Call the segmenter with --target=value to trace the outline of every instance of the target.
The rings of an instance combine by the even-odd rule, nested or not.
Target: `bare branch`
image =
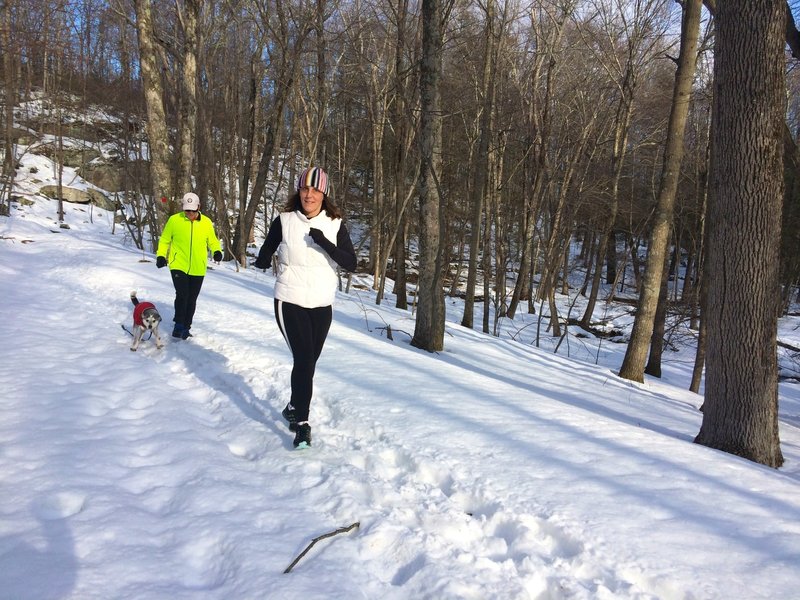
[[[348,532],[351,530],[360,526],[360,522],[355,522],[348,526],[340,528],[330,532],[321,535],[313,539],[308,545],[292,562],[285,570],[284,573],[289,573],[296,565],[318,541],[339,534]]]

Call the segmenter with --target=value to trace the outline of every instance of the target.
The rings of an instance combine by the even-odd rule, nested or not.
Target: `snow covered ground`
[[[388,300],[376,307],[367,279],[338,297],[332,330],[318,367],[312,413],[313,449],[295,452],[280,412],[289,397],[290,355],[273,319],[272,275],[223,263],[207,272],[190,341],[169,338],[173,293],[169,273],[132,247],[122,232],[111,235],[111,213],[68,205],[67,230],[57,227],[55,202],[39,199],[0,218],[0,390],[0,599],[566,599],[797,599],[800,581],[800,386],[781,384],[781,435],[785,466],[777,471],[691,443],[700,426],[702,397],[688,392],[692,353],[667,353],[663,378],[638,385],[616,377],[624,346],[607,342],[598,350],[572,341],[571,358],[533,347],[520,330],[535,327],[536,315],[519,315],[513,326],[520,342],[460,328],[460,301],[449,300],[445,351],[434,355],[409,347],[414,318]],[[157,305],[165,319],[166,346],[158,351],[151,339],[131,353],[129,291]],[[286,575],[284,571],[315,537],[355,523],[360,526],[320,541]],[[794,336],[795,323],[785,322],[781,332]],[[393,342],[384,336],[387,323],[394,331]]]

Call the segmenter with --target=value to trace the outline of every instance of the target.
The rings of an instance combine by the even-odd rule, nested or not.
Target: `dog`
[[[145,332],[150,331],[155,340],[157,349],[162,348],[164,344],[159,335],[159,325],[162,319],[155,305],[149,302],[140,302],[137,298],[136,291],[132,291],[130,295],[131,301],[134,306],[133,317],[133,343],[129,350],[133,351],[137,350]]]

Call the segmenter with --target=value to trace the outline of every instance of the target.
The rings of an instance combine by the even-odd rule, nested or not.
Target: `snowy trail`
[[[289,367],[285,353],[282,364],[271,370],[248,368],[243,376],[236,368],[215,371],[216,357],[200,362],[199,377],[213,389],[224,390],[244,417],[257,423],[255,429],[240,421],[237,433],[229,433],[228,447],[237,456],[268,463],[271,469],[286,469],[309,503],[324,515],[329,529],[359,521],[361,525],[353,561],[380,562],[385,584],[404,588],[397,596],[485,597],[487,589],[503,597],[519,597],[524,593],[519,584],[521,573],[530,572],[527,592],[537,596],[547,584],[532,570],[514,561],[514,555],[527,564],[529,554],[509,548],[524,543],[526,547],[548,527],[540,518],[506,512],[491,490],[459,468],[459,460],[448,460],[442,450],[411,449],[362,408],[376,392],[391,387],[390,382],[363,382],[353,386],[354,394],[339,399],[319,391],[312,412],[315,442],[310,452],[281,454],[291,448],[291,436],[278,412],[288,400]],[[241,330],[257,332],[264,327],[273,331],[266,342],[273,351],[288,353],[274,325],[271,302],[267,297],[264,312],[238,324]],[[549,563],[575,551],[575,545],[552,538],[559,533],[553,529],[542,547],[543,559]],[[348,331],[335,324],[325,353],[334,354],[347,346]],[[235,348],[221,345],[219,354],[229,356],[229,364],[242,365],[247,357],[237,355]],[[431,589],[426,570],[449,575],[440,589]],[[409,419],[408,410],[397,406],[390,411],[393,419]],[[449,547],[448,555],[429,565],[425,557]],[[321,371],[318,386],[339,369],[335,366]],[[350,351],[341,363],[359,364],[359,357]],[[186,346],[178,349],[193,352],[190,361],[195,364],[197,349]],[[447,534],[440,538],[425,531],[443,529]],[[418,573],[422,584],[418,589],[411,582]],[[483,580],[484,589],[475,589],[474,579]],[[386,594],[386,590],[376,590],[366,598]],[[358,583],[362,591],[372,584],[367,580]],[[494,539],[487,554],[486,538]],[[208,340],[211,347],[217,347],[214,340]]]
[[[538,577],[534,557],[547,566],[580,554],[580,544],[538,515],[505,508],[489,484],[476,481],[441,449],[423,451],[405,445],[358,406],[370,400],[366,390],[392,387],[392,381],[376,380],[357,387],[356,398],[328,398],[323,391],[314,402],[315,448],[303,456],[290,452],[291,438],[278,412],[288,399],[289,364],[283,340],[274,325],[270,297],[263,297],[263,313],[244,308],[231,323],[214,304],[214,274],[210,274],[201,298],[203,322],[215,325],[209,333],[199,332],[189,344],[171,342],[162,354],[147,344],[129,358],[143,362],[142,371],[115,375],[105,344],[97,344],[85,322],[59,330],[83,351],[69,373],[59,373],[59,409],[68,426],[63,437],[81,441],[86,471],[119,475],[119,481],[107,481],[94,492],[72,491],[58,501],[78,505],[103,505],[102,487],[120,489],[149,514],[158,537],[177,535],[189,525],[180,515],[207,511],[210,524],[221,510],[230,519],[225,508],[193,505],[198,490],[210,484],[227,486],[237,506],[249,497],[262,510],[271,510],[263,495],[239,482],[242,469],[271,489],[301,490],[313,513],[296,516],[298,523],[318,522],[318,532],[360,520],[361,528],[352,561],[380,561],[385,584],[402,588],[398,596],[435,594],[441,597],[482,597],[487,589],[504,597],[519,597],[521,583],[533,597],[547,590],[548,580]],[[98,316],[108,333],[120,340],[110,313],[126,298],[106,269],[92,264],[76,267],[67,254],[63,265],[55,264],[47,276],[53,286],[47,297],[61,299],[57,305],[47,302],[52,315],[63,315],[71,311]],[[215,589],[230,577],[223,535],[211,531],[186,545],[186,553],[200,555],[177,569],[186,588]],[[440,372],[441,389],[426,392],[440,397],[442,415],[454,416],[447,408],[455,381],[472,375],[457,365],[446,370],[457,372],[444,378]],[[110,384],[98,397],[83,398],[73,392],[90,371]],[[327,352],[333,354],[347,345],[348,333],[335,326]],[[485,446],[462,437],[455,446],[444,437],[445,446],[458,453]],[[115,531],[112,515],[116,507],[109,503],[100,519],[108,519],[106,534],[123,537],[125,531]],[[165,274],[154,270],[152,263],[135,263],[132,268],[143,279]],[[175,423],[175,428],[144,433],[136,423]],[[430,589],[428,570],[448,574],[440,589]],[[62,290],[58,281],[77,278],[85,282],[87,289]],[[412,407],[391,409],[391,419],[406,419],[417,411]],[[31,379],[42,381],[54,365],[44,361]],[[29,305],[43,292],[39,281],[31,294],[19,301]],[[149,285],[168,298],[171,289],[153,278]],[[308,526],[293,535],[301,545],[308,537]],[[231,456],[255,464],[230,467]],[[424,558],[446,549],[447,553],[431,564]],[[206,465],[199,469],[192,456],[199,451]],[[175,524],[161,532],[158,523],[166,518]],[[90,432],[102,425],[103,439],[94,439]],[[581,585],[594,589],[596,572]],[[357,581],[357,589],[364,590],[375,582]],[[142,391],[140,377],[155,379]],[[423,588],[415,589],[413,579],[419,573]],[[397,352],[417,358],[417,352],[407,349]],[[165,315],[171,312],[163,300],[158,304]],[[447,435],[447,427],[426,436]],[[289,552],[297,549],[286,547],[283,562],[288,563]],[[352,352],[344,362],[360,361]],[[230,456],[219,456],[224,444]],[[77,456],[72,445],[66,455]],[[431,536],[429,529],[446,532]],[[476,589],[474,580],[485,582]]]
[[[0,406],[0,575],[0,597],[67,598],[387,598],[474,599],[717,598],[777,598],[800,582],[800,500],[796,462],[800,431],[790,427],[782,435],[791,468],[777,472],[688,443],[699,428],[698,397],[662,383],[641,385],[620,381],[610,371],[450,326],[446,351],[434,356],[409,347],[403,333],[414,328],[407,312],[371,306],[367,291],[339,296],[332,329],[318,368],[311,418],[315,443],[310,451],[295,452],[280,411],[289,398],[290,354],[274,322],[270,275],[225,265],[210,270],[201,293],[191,341],[178,343],[169,336],[173,292],[168,273],[85,222],[64,233],[17,222],[22,229],[4,231],[0,280],[10,305],[26,308],[0,321],[2,339],[15,341],[0,348],[0,377],[7,397]],[[159,351],[149,339],[135,352],[129,352],[130,290],[161,310],[166,347]],[[358,530],[320,542],[287,576],[281,573],[313,537],[359,521]],[[382,338],[383,323],[391,322],[396,341]]]

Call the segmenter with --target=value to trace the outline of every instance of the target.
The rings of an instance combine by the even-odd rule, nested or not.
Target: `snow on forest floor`
[[[459,327],[461,301],[449,298],[445,352],[431,355],[408,345],[414,316],[392,307],[391,296],[377,307],[365,276],[337,300],[334,322],[317,371],[311,417],[314,439],[310,451],[294,451],[280,411],[289,399],[290,356],[272,315],[272,275],[226,263],[208,270],[191,339],[185,342],[168,337],[173,293],[168,272],[155,268],[153,256],[133,249],[123,233],[111,234],[111,214],[69,206],[66,231],[54,223],[55,203],[39,199],[0,219],[0,285],[4,291],[0,365],[0,498],[0,598],[374,598],[397,599],[792,598],[800,583],[800,407],[797,384],[781,384],[781,439],[786,465],[777,471],[691,443],[700,426],[702,397],[688,391],[691,349],[665,356],[664,378],[637,384],[616,377],[624,345],[574,346],[570,358],[531,345],[530,338],[493,337]],[[161,351],[148,339],[137,352],[129,352],[130,290],[162,311],[167,344]],[[355,523],[359,527],[319,541],[288,574],[282,573],[315,537]],[[516,332],[538,317],[520,314]],[[781,335],[791,336],[795,325],[784,320]],[[384,336],[387,323],[394,332],[394,342]],[[588,360],[574,359],[582,346]]]

